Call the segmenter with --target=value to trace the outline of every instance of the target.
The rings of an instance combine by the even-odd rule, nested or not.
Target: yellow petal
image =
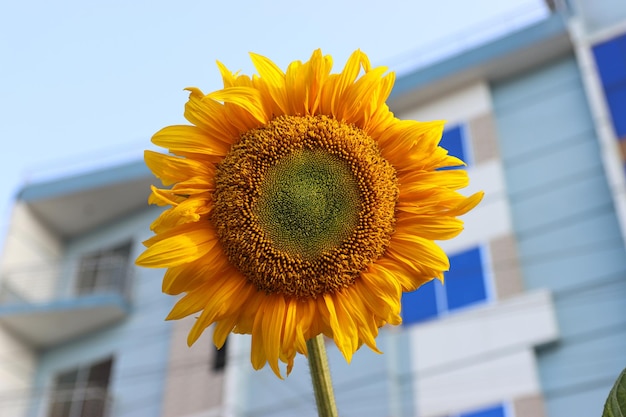
[[[410,292],[415,290],[424,284],[435,278],[435,275],[431,275],[417,274],[414,269],[410,268],[404,263],[393,261],[388,258],[383,258],[378,260],[376,265],[379,270],[389,271],[387,273],[392,275],[400,285],[403,292]]]
[[[349,311],[354,320],[357,325],[358,337],[371,349],[377,353],[381,353],[376,346],[375,338],[378,333],[378,328],[374,319],[373,312],[368,308],[366,306],[353,287],[347,287],[342,292],[337,294],[337,297],[344,306],[345,310]]]
[[[327,310],[328,321],[332,330],[334,341],[348,363],[351,361],[352,355],[356,349],[353,345],[356,329],[353,323],[345,313],[342,306],[335,301],[335,297],[331,294],[324,294],[323,297],[324,304]]]
[[[349,86],[354,83],[361,69],[361,65],[367,57],[360,50],[356,50],[351,54],[344,67],[333,86],[333,90],[330,96],[330,105],[331,115],[338,116],[344,93]]]
[[[204,330],[214,322],[236,313],[247,298],[245,292],[249,292],[250,286],[243,277],[240,279],[227,279],[210,281],[203,292],[205,301],[203,312],[190,331],[187,340],[189,345],[193,344],[200,336]],[[233,300],[233,302],[225,303],[224,300]]]
[[[303,64],[299,61],[293,61],[288,67],[285,76],[285,86],[288,106],[289,110],[288,114],[295,115],[306,115],[306,108],[305,104],[307,100],[304,82],[304,71],[302,70]]]
[[[205,132],[213,140],[221,141],[228,145],[234,143],[239,136],[239,131],[231,124],[225,120],[225,110],[223,104],[210,100],[205,100],[205,96],[202,91],[196,88],[191,87],[186,89],[190,92],[189,99],[185,106],[184,117]]]
[[[208,196],[203,198],[192,197],[185,200],[171,208],[162,212],[160,216],[151,224],[150,228],[156,233],[164,232],[170,229],[183,224],[197,222],[204,218],[206,221],[206,215],[211,211],[212,203]]]
[[[438,215],[418,215],[400,211],[398,220],[396,223],[396,230],[404,233],[421,237],[432,240],[443,240],[450,239],[458,235],[463,229],[463,221],[454,217]]]
[[[179,182],[188,180],[192,177],[198,177],[203,178],[207,182],[211,181],[215,173],[215,168],[213,164],[209,164],[191,159],[172,156],[147,150],[143,153],[146,164],[157,177],[162,180],[163,184],[167,186]]]
[[[231,279],[232,277],[226,270],[228,263],[227,257],[222,253],[221,249],[216,248],[204,257],[192,262],[176,267],[172,267],[167,270],[163,279],[162,290],[165,294],[175,295],[192,290],[199,285],[217,276],[221,276],[226,279]]]
[[[288,112],[288,108],[285,87],[285,74],[278,66],[266,57],[252,53],[250,55],[253,63],[260,76],[260,81],[268,94],[271,98],[273,103],[280,112],[279,114],[285,114]]]
[[[216,91],[207,95],[206,98],[221,102],[233,104],[244,110],[260,124],[268,123],[269,117],[265,112],[262,105],[262,99],[258,90],[248,87],[228,87],[221,90]]]
[[[263,321],[263,317],[266,313],[265,306],[266,306],[264,298],[254,318],[253,328],[251,334],[251,362],[254,369],[259,370],[267,363],[267,358],[264,346],[264,335],[262,325]]]
[[[405,159],[411,153],[427,156],[435,149],[441,138],[443,132],[445,121],[439,121],[420,122],[409,120],[403,120],[397,122],[389,128],[381,133],[378,138],[378,142],[381,148],[381,153],[395,165]]]
[[[177,151],[188,152],[212,156],[225,156],[231,147],[222,141],[212,140],[206,133],[196,126],[178,125],[166,127],[157,132],[152,138],[152,142],[158,146],[168,149],[173,153],[177,153]]]
[[[465,199],[461,202],[455,207],[450,210],[455,215],[461,215],[465,214],[470,210],[477,206],[482,200],[484,196],[484,192],[480,191]]]
[[[136,259],[136,264],[143,267],[156,268],[172,267],[191,262],[205,255],[212,250],[217,242],[217,238],[211,227],[190,227],[186,224],[185,227],[176,230],[170,235],[164,238],[161,234],[147,241],[150,246]]]
[[[153,185],[151,185],[151,193],[148,200],[148,203],[160,206],[164,206],[168,205],[175,206],[180,202],[180,198],[177,197],[171,193],[171,190],[167,190],[159,189]]]
[[[263,347],[269,364],[271,368],[278,377],[282,379],[282,375],[278,366],[278,362],[281,350],[281,334],[284,322],[285,314],[285,301],[282,295],[268,296],[266,302],[265,313],[263,314],[262,329],[264,335],[263,342]]]
[[[380,84],[382,74],[387,71],[387,67],[378,67],[368,72],[347,88],[344,94],[344,97],[337,111],[337,116],[340,120],[347,121],[361,127],[364,127],[372,114],[372,91],[375,91]]]
[[[238,320],[239,316],[237,315],[232,315],[224,318],[216,323],[213,335],[213,342],[217,349],[222,349],[225,343],[228,336],[233,330]]]
[[[392,237],[391,245],[387,249],[389,257],[413,267],[417,271],[423,271],[423,268],[438,271],[445,271],[449,269],[449,260],[445,253],[435,242],[405,233],[397,232]]]
[[[211,282],[206,282],[201,286],[196,288],[187,294],[177,302],[166,318],[166,320],[173,320],[180,319],[200,311],[204,308],[211,293],[211,288],[216,285]]]
[[[286,301],[286,307],[284,324],[282,337],[281,340],[281,360],[287,363],[287,375],[289,375],[293,367],[296,350],[296,327],[298,326],[297,319],[297,305],[298,301],[292,298],[287,300]]]

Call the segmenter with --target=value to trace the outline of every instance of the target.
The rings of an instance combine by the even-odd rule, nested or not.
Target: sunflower
[[[472,209],[482,199],[482,192],[466,197],[455,191],[468,185],[467,171],[440,169],[464,164],[438,145],[443,129],[442,121],[424,122],[397,119],[385,104],[395,80],[385,67],[372,68],[365,53],[354,51],[340,73],[331,73],[332,58],[316,50],[308,62],[293,61],[284,72],[266,57],[250,54],[258,74],[251,77],[231,72],[218,62],[225,88],[206,95],[193,87],[183,115],[192,124],[165,127],[152,137],[153,143],[168,150],[169,154],[145,151],[145,162],[166,188],[153,187],[149,203],[168,207],[150,226],[155,235],[143,243],[148,248],[136,259],[139,266],[167,269],[163,281],[163,292],[173,295],[183,294],[166,319],[178,319],[200,312],[187,339],[191,346],[206,328],[214,324],[213,341],[219,349],[230,333],[251,334],[251,363],[256,370],[268,364],[280,378],[279,360],[287,364],[287,374],[291,371],[296,353],[307,354],[306,341],[321,334],[333,340],[348,362],[363,343],[378,353],[375,340],[381,325],[401,323],[400,300],[403,292],[412,291],[434,278],[442,279],[450,264],[446,255],[434,241],[448,239],[460,233],[464,225],[457,217]]]

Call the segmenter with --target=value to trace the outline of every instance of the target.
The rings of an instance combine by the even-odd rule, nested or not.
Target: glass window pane
[[[226,365],[227,358],[227,354],[228,338],[225,343],[221,349],[216,349],[214,353],[213,363],[212,370],[217,372],[218,371],[223,371]]]
[[[63,400],[56,397],[52,397],[52,401],[48,415],[48,417],[69,417],[72,403],[71,399],[69,400]]]
[[[109,291],[124,292],[124,288],[126,284],[131,246],[130,241],[118,247],[104,251],[84,255],[80,262],[77,280],[77,294],[91,294],[100,291]]]
[[[480,249],[478,247],[450,256],[450,271],[445,273],[444,288],[446,292],[448,309],[451,310],[472,304],[486,299],[486,293],[485,282],[481,258]]]
[[[605,88],[609,88],[626,80],[626,35],[622,36],[597,45],[593,49],[598,70],[602,83]]]
[[[78,369],[73,369],[73,370],[65,372],[58,374],[55,380],[55,385],[58,387],[73,388],[76,383],[78,375]]]
[[[110,378],[113,358],[110,358],[89,367],[78,368],[57,375],[51,397],[51,401],[47,417],[71,417],[78,416],[101,417],[105,415],[108,399],[108,386]]]
[[[440,146],[447,150],[449,154],[456,157],[461,159],[467,163],[467,153],[464,147],[463,137],[462,139],[463,134],[461,126],[457,126],[452,128],[444,130],[441,141]]]
[[[51,396],[51,403],[48,415],[48,417],[68,417],[70,414],[74,394],[79,372],[77,368],[57,375],[55,379],[54,386]]]
[[[82,405],[81,416],[102,417],[105,415],[105,411],[106,397],[102,397],[98,392],[91,390],[86,393],[85,399]]]
[[[112,359],[109,359],[102,362],[95,364],[89,369],[88,386],[95,386],[104,387],[108,386],[111,371]]]
[[[437,316],[437,306],[436,302],[434,282],[432,281],[423,285],[415,291],[403,294],[401,302],[402,302],[402,310],[403,324],[406,325],[423,321]]]
[[[622,140],[626,138],[626,83],[622,86],[609,89],[606,93],[609,107],[616,135]]]
[[[458,416],[460,417],[505,417],[504,407],[501,404],[496,406],[492,407],[467,413],[463,413]]]

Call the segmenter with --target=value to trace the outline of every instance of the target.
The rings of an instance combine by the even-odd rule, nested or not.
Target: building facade
[[[389,105],[399,118],[426,120],[446,118],[448,122],[441,145],[467,161],[471,184],[468,194],[483,188],[484,201],[465,217],[466,230],[451,242],[440,242],[452,260],[445,287],[435,281],[403,297],[403,326],[383,329],[378,340],[383,356],[362,348],[348,366],[334,346],[328,346],[340,414],[349,416],[492,417],[560,417],[600,415],[608,391],[626,363],[626,285],[624,148],[626,129],[626,6],[618,1],[551,2],[551,13],[533,24],[398,77]],[[254,373],[241,364],[238,375],[247,400],[240,402],[239,416],[315,416],[314,399],[310,393],[306,361],[302,359],[286,382],[279,381],[268,371]]]
[[[465,192],[485,191],[484,201],[464,218],[467,229],[453,241],[440,242],[452,261],[443,286],[435,281],[403,297],[403,326],[383,328],[377,341],[383,356],[362,348],[348,365],[332,343],[328,347],[338,406],[341,416],[402,417],[567,417],[598,415],[613,381],[626,365],[626,170],[626,4],[618,0],[548,2],[551,10],[534,23],[398,76],[389,104],[399,118],[421,120],[448,119],[441,145],[466,161],[472,185]],[[215,351],[208,331],[190,350],[185,337],[194,319],[162,323],[175,300],[160,293],[161,270],[138,269],[132,266],[159,208],[145,206],[153,178],[141,160],[70,177],[26,185],[17,198],[0,264],[0,417],[150,416],[215,417],[316,416],[306,359],[298,356],[292,375],[281,381],[268,369],[253,371],[249,362],[249,338],[231,335],[227,350]]]
[[[162,294],[160,287],[163,271],[143,269],[134,266],[134,260],[143,249],[141,242],[152,235],[148,228],[160,210],[146,204],[153,177],[142,161],[105,168],[80,175],[27,185],[21,190],[14,208],[1,264],[0,307],[0,417],[190,416],[202,412],[206,415],[221,416],[224,370],[223,358],[205,337],[192,349],[187,348],[185,335],[193,323],[193,319],[170,323],[162,322],[173,305],[173,298]]]

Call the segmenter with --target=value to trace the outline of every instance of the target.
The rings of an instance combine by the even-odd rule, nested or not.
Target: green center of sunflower
[[[268,233],[276,248],[310,259],[316,258],[326,250],[337,247],[350,235],[357,223],[360,206],[359,189],[353,176],[345,162],[322,151],[303,150],[285,157],[268,170],[257,204],[260,224]]]
[[[359,128],[324,116],[287,116],[279,116],[262,127],[245,132],[216,168],[214,202],[211,218],[223,248],[231,263],[261,291],[300,298],[311,298],[338,291],[353,284],[360,273],[384,254],[394,229],[398,186],[394,168],[381,156],[375,141]]]

